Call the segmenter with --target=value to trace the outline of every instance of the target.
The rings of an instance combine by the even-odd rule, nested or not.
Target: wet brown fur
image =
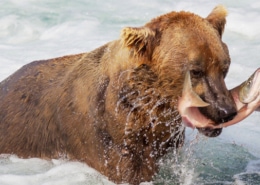
[[[111,42],[91,52],[42,61],[33,62],[23,67],[0,84],[0,153],[16,154],[25,158],[31,157],[54,158],[66,157],[72,160],[78,160],[86,163],[117,183],[126,182],[134,185],[144,181],[150,181],[157,170],[157,160],[171,148],[176,149],[182,145],[184,138],[184,128],[176,108],[178,98],[181,94],[185,71],[190,70],[193,76],[192,81],[194,90],[205,100],[209,101],[211,96],[206,95],[212,90],[207,84],[209,78],[229,100],[229,95],[224,82],[218,79],[224,78],[229,66],[230,61],[227,49],[221,38],[225,22],[224,9],[220,7],[221,11],[213,11],[209,16],[209,21],[191,13],[185,12],[172,12],[154,19],[143,27],[137,28],[126,28],[122,30],[121,38]],[[216,107],[212,106],[205,110],[204,114],[216,120]],[[203,77],[197,78],[196,70],[203,71]]]

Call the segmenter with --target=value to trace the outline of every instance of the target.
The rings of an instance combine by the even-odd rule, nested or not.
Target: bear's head
[[[133,58],[133,62],[136,67],[143,65],[149,66],[149,70],[155,74],[156,78],[156,88],[160,90],[161,97],[170,97],[175,104],[177,99],[182,96],[182,92],[185,75],[187,71],[190,73],[191,85],[194,92],[205,102],[210,106],[198,107],[198,113],[212,121],[203,128],[198,128],[201,133],[212,137],[217,136],[221,133],[221,129],[210,129],[210,124],[215,125],[231,120],[237,113],[236,107],[233,99],[225,84],[224,79],[227,74],[230,64],[230,59],[227,45],[222,41],[222,37],[226,20],[227,12],[223,6],[217,6],[205,19],[190,12],[172,12],[156,18],[142,27],[136,28],[125,28],[122,30],[121,39],[123,46],[129,50],[129,55]]]

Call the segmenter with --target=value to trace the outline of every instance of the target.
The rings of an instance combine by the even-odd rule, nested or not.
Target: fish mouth
[[[222,128],[213,128],[215,122],[208,118],[203,114],[200,112],[199,107],[205,107],[211,105],[201,99],[193,90],[191,84],[190,75],[189,71],[187,71],[185,77],[183,88],[182,96],[179,98],[178,103],[178,110],[182,118],[183,124],[187,127],[193,128],[193,129],[197,128],[199,132],[209,137],[215,137],[221,134]]]

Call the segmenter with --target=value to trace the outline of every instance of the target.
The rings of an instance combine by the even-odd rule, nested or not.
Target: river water
[[[4,79],[25,64],[35,60],[46,59],[70,54],[74,54],[89,51],[107,42],[118,38],[123,27],[130,26],[141,26],[156,16],[172,11],[184,10],[194,12],[204,17],[218,4],[222,4],[227,7],[229,14],[227,18],[227,23],[223,39],[229,47],[232,63],[226,81],[228,88],[231,89],[249,77],[260,65],[260,2],[256,0],[230,0],[214,1],[200,0],[196,1],[190,0],[163,0],[134,0],[128,1],[114,0],[1,0],[0,7],[0,80]],[[160,161],[161,169],[154,181],[142,184],[174,184],[197,185],[212,184],[217,185],[256,185],[260,184],[260,127],[259,123],[260,113],[253,113],[252,115],[237,125],[224,129],[222,134],[216,138],[206,138],[198,134],[196,130],[186,129],[186,144],[178,154],[170,153]],[[113,184],[100,174],[83,163],[60,160],[47,161],[40,159],[21,159],[15,156],[0,156],[0,185],[80,185]]]

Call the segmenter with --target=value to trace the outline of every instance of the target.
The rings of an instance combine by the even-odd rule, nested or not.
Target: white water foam
[[[59,185],[82,185],[84,184],[111,185],[115,184],[109,181],[103,176],[93,169],[82,163],[78,162],[71,162],[60,160],[54,160],[48,161],[36,158],[28,159],[21,159],[15,156],[2,156],[0,159],[0,185],[12,185],[16,184],[23,185]]]

